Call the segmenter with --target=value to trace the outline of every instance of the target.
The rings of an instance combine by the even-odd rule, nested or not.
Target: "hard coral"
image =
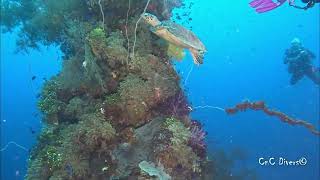
[[[137,55],[134,60],[135,61],[130,61],[129,68],[131,73],[133,73],[137,74],[143,78],[144,79],[152,80],[156,78],[160,78],[164,80],[177,80],[178,78],[176,73],[172,67],[168,66],[168,63],[166,62],[162,59],[153,55],[149,54],[142,56]]]
[[[171,67],[161,59],[155,56],[151,55],[147,55],[142,57],[138,56],[134,59],[136,60],[130,62],[129,67],[131,73],[136,74],[141,78],[145,80],[148,84],[148,85],[152,87],[153,95],[152,100],[148,103],[156,104],[170,100],[179,89],[179,85],[177,82],[178,78],[177,75]]]
[[[118,103],[112,103],[113,105],[106,106],[107,114],[114,116],[121,115],[121,117],[116,117],[118,122],[124,124],[137,126],[139,123],[143,123],[147,118],[148,114],[148,110],[152,104],[153,93],[150,84],[140,78],[133,75],[128,75],[120,84],[118,92],[119,93],[116,99]],[[114,100],[109,100],[110,103]],[[118,110],[122,113],[117,113]],[[108,98],[111,99],[113,98]]]
[[[77,129],[76,140],[82,149],[93,150],[96,148],[101,148],[99,149],[104,150],[108,149],[108,142],[110,142],[114,139],[116,135],[116,131],[108,121],[106,121],[102,115],[97,114],[93,113],[95,114],[86,114],[81,116],[79,124],[77,124]]]

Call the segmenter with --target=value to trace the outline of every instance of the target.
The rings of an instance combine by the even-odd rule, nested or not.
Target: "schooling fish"
[[[36,76],[32,76],[32,80],[35,80],[36,78]]]

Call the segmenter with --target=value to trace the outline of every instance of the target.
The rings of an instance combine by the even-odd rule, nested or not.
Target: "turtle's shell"
[[[194,48],[194,49],[206,51],[206,48],[196,35],[191,31],[182,26],[171,21],[163,21],[161,25],[165,27],[168,31],[170,33],[176,38],[175,40],[180,42],[180,43],[185,45],[185,46]]]

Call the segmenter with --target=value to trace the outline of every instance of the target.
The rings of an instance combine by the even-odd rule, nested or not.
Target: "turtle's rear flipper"
[[[194,49],[190,49],[191,54],[193,58],[195,64],[198,65],[203,64],[203,53],[202,53],[199,51]]]

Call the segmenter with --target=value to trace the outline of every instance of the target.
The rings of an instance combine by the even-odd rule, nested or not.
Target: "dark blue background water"
[[[221,1],[203,0],[195,3],[191,14],[193,31],[197,34],[207,47],[208,51],[202,66],[194,67],[187,80],[186,79],[192,66],[192,61],[189,53],[183,62],[177,63],[176,67],[183,76],[189,99],[194,107],[203,105],[218,106],[222,108],[233,106],[245,99],[254,100],[264,100],[271,107],[282,111],[292,116],[306,120],[319,127],[319,87],[307,79],[303,79],[296,85],[290,87],[289,82],[290,77],[282,60],[285,49],[289,47],[292,39],[297,37],[302,41],[303,45],[315,53],[317,57],[314,63],[319,67],[319,6],[307,11],[302,11],[291,8],[286,4],[274,11],[263,14],[257,14],[248,7],[247,1]],[[315,180],[319,179],[319,138],[302,127],[295,127],[282,123],[278,119],[269,117],[260,112],[247,112],[229,116],[218,110],[208,108],[206,109],[197,109],[192,113],[192,117],[203,122],[208,133],[209,155],[216,149],[223,149],[228,152],[235,148],[244,150],[247,154],[247,159],[239,165],[252,168],[257,172],[259,179],[302,179]],[[1,34],[1,148],[11,141],[15,141],[25,147],[30,148],[35,142],[35,135],[30,132],[30,127],[39,132],[41,126],[40,117],[34,116],[37,111],[35,94],[39,92],[44,77],[48,78],[59,71],[61,64],[61,55],[56,48],[51,47],[40,52],[32,51],[29,55],[13,54],[14,48],[15,34]],[[1,153],[2,159],[1,163],[2,179],[23,179],[26,169],[27,152],[11,144],[6,150]],[[261,166],[258,162],[259,157],[266,158],[272,157],[277,158],[281,157],[291,160],[296,160],[304,156],[308,161],[306,166]],[[32,75],[38,76],[35,80],[31,82]]]

